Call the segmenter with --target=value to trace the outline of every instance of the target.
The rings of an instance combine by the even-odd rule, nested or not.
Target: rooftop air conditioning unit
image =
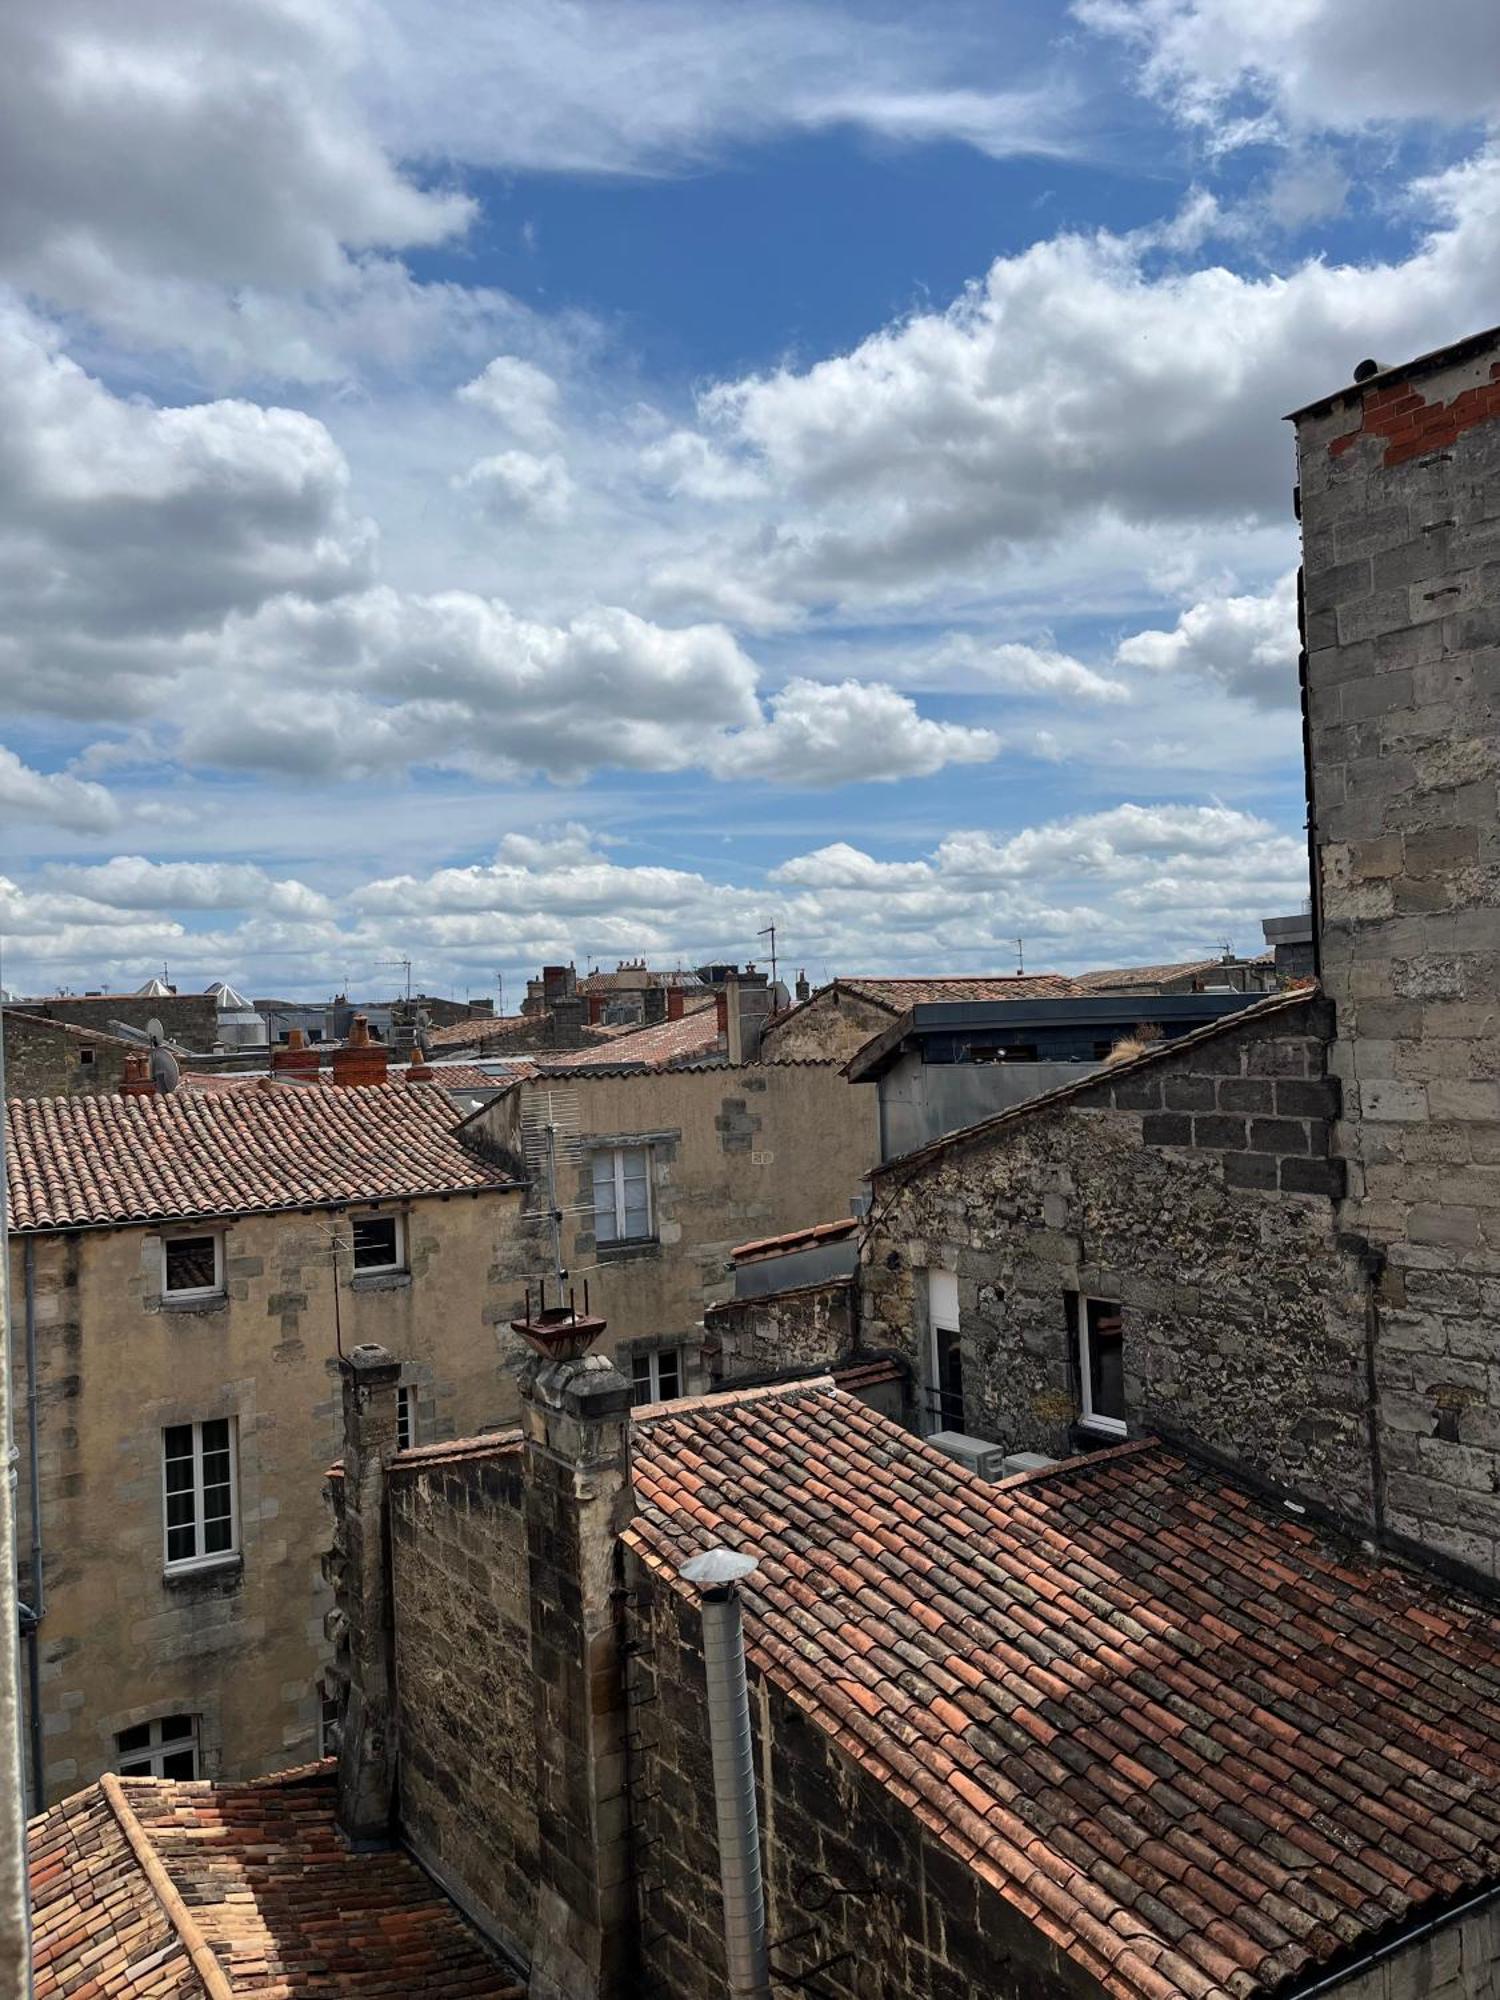
[[[927,1442],[982,1479],[994,1481],[1004,1476],[1004,1447],[960,1432],[944,1430],[930,1435]]]

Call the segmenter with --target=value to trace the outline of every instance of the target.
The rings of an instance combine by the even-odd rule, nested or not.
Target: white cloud
[[[41,822],[83,832],[106,832],[120,821],[121,811],[115,799],[103,785],[64,773],[42,773],[30,767],[6,747],[0,745],[0,816],[7,822]]]
[[[457,390],[458,399],[480,409],[503,424],[522,443],[544,450],[557,436],[555,414],[559,399],[558,385],[548,373],[534,363],[510,354],[493,358],[480,375]]]
[[[151,682],[172,665],[170,646],[187,635],[214,631],[228,614],[250,612],[285,590],[320,599],[365,580],[373,531],[349,514],[345,462],[322,424],[301,412],[227,400],[168,410],[113,395],[58,350],[53,335],[32,316],[0,305],[0,666],[11,708],[114,719],[143,711],[152,699]]]
[[[466,227],[473,211],[465,195],[424,190],[397,169],[369,131],[350,90],[365,16],[332,0],[244,0],[207,12],[191,0],[57,0],[54,5],[8,9],[0,77],[0,268],[35,295],[140,336],[149,326],[160,345],[192,344],[180,309],[224,287],[257,298],[348,286],[357,253],[430,245]]]
[[[1264,707],[1284,707],[1297,701],[1296,572],[1291,570],[1265,594],[1223,595],[1206,598],[1186,608],[1170,631],[1144,631],[1121,642],[1116,653],[1117,664],[1157,673],[1196,674]]]
[[[1019,36],[1008,36],[1002,63],[987,16],[951,11],[940,34],[883,10],[811,0],[761,0],[752,8],[705,8],[691,0],[510,0],[501,8],[482,0],[451,0],[438,12],[425,0],[388,0],[381,31],[372,42],[364,88],[383,134],[397,155],[460,159],[491,167],[597,174],[661,174],[704,164],[732,142],[852,125],[894,144],[954,140],[995,156],[1067,153],[1075,147],[1078,107],[1064,81],[1054,74],[1017,84]]]
[[[1054,648],[1011,642],[988,641],[970,633],[953,633],[937,646],[925,661],[915,661],[916,684],[924,684],[932,673],[946,681],[957,675],[962,683],[1022,695],[1059,697],[1106,704],[1128,702],[1130,691],[1123,683]]]
[[[946,311],[920,313],[802,371],[787,367],[715,386],[701,400],[702,429],[720,456],[761,476],[772,494],[739,528],[672,555],[654,581],[684,613],[694,587],[728,575],[741,602],[792,605],[894,603],[918,599],[957,579],[990,579],[1066,536],[1080,568],[1088,563],[1088,538],[1127,529],[1152,532],[1167,551],[1173,538],[1287,520],[1293,465],[1282,413],[1346,381],[1361,356],[1417,353],[1490,316],[1500,277],[1500,150],[1490,149],[1410,190],[1431,231],[1405,259],[1363,264],[1307,260],[1283,277],[1163,264],[1154,233],[1055,237],[999,260]]]
[[[554,452],[540,456],[524,450],[510,450],[476,461],[457,483],[477,496],[488,511],[500,518],[520,514],[547,526],[560,526],[569,515],[574,489],[562,456]]]
[[[927,776],[949,765],[990,761],[999,753],[1000,741],[992,731],[936,721],[920,715],[910,699],[883,685],[852,681],[831,685],[793,679],[771,698],[770,719],[729,736],[708,760],[720,777],[765,780],[807,787],[831,787],[847,783]]]
[[[1497,38],[1493,0],[1446,0],[1439,14],[1422,21],[1407,0],[1074,0],[1073,13],[1099,32],[1120,37],[1141,55],[1145,83],[1194,122],[1243,138],[1266,136],[1267,125],[1240,101],[1271,108],[1286,125],[1306,130],[1353,131],[1368,125],[1428,119],[1455,124],[1490,120],[1497,104]]]
[[[47,871],[48,883],[118,909],[149,910],[187,909],[206,910],[245,908],[301,919],[328,919],[335,913],[331,901],[296,879],[275,880],[253,864],[220,862],[153,862],[142,856],[113,856],[107,863],[89,866],[55,866]]]

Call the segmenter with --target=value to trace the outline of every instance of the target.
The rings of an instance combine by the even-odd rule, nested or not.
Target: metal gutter
[[[1418,1922],[1415,1926],[1405,1929],[1348,1963],[1339,1970],[1290,1987],[1276,2000],[1315,2000],[1315,1996],[1334,1992],[1352,1979],[1359,1977],[1421,1942],[1431,1935],[1482,1910],[1500,1899],[1500,1883],[1496,1883],[1436,1916]]]

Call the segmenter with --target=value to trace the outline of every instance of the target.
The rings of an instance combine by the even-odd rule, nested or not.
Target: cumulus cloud
[[[115,856],[102,865],[56,866],[47,871],[47,882],[118,910],[211,910],[247,908],[303,919],[331,919],[335,909],[327,897],[294,879],[275,880],[259,867],[247,863],[209,862],[153,862],[140,855]]]
[[[1157,673],[1196,674],[1263,707],[1283,707],[1297,701],[1296,572],[1285,573],[1267,594],[1222,595],[1203,599],[1184,609],[1171,630],[1144,631],[1121,642],[1115,655],[1118,664]]]
[[[1345,381],[1363,353],[1415,353],[1486,317],[1500,277],[1500,149],[1490,148],[1410,191],[1430,230],[1408,257],[1365,264],[1307,260],[1283,277],[1163,262],[1156,235],[1061,235],[1000,259],[946,311],[918,313],[807,369],[784,368],[716,385],[700,399],[701,426],[718,453],[757,472],[777,497],[739,535],[672,556],[655,579],[683,604],[694,579],[730,574],[740,595],[807,604],[919,596],[949,578],[993,575],[997,559],[1112,526],[1167,533],[1285,521],[1292,466],[1280,414]]]
[[[476,462],[459,480],[460,487],[475,494],[489,512],[501,518],[518,515],[548,526],[559,526],[568,518],[574,489],[564,461],[558,453],[539,455],[519,449],[495,454]]]
[[[317,601],[367,578],[373,530],[349,513],[347,467],[324,425],[301,412],[227,400],[168,409],[116,396],[61,352],[52,332],[23,310],[0,306],[0,669],[13,709],[116,719],[144,711],[155,679],[174,665],[169,648],[184,636],[216,630],[226,615],[249,612],[287,590]]]
[[[829,787],[847,783],[927,776],[949,765],[990,761],[1000,752],[1000,739],[991,731],[931,720],[919,714],[911,699],[877,683],[846,681],[833,685],[793,679],[771,698],[769,718],[727,738],[709,757],[710,766],[720,777],[767,780],[800,786]]]
[[[490,361],[480,375],[459,388],[458,398],[500,422],[520,441],[535,448],[546,448],[557,436],[555,414],[559,399],[558,385],[550,375],[534,363],[513,355],[500,355]]]
[[[1243,139],[1268,135],[1269,117],[1292,128],[1349,131],[1373,124],[1429,119],[1455,124],[1492,118],[1496,102],[1495,17],[1491,0],[1448,0],[1427,33],[1418,25],[1408,0],[1295,0],[1293,5],[1270,6],[1263,0],[1075,0],[1073,13],[1095,30],[1120,38],[1140,55],[1145,84],[1194,122]]]
[[[207,17],[191,0],[146,0],[122,8],[107,0],[59,0],[45,7],[7,10],[5,63],[0,68],[0,268],[33,294],[139,334],[154,322],[160,344],[179,345],[193,331],[170,314],[194,288],[235,288],[265,294],[337,287],[350,276],[352,253],[430,245],[467,226],[473,207],[464,195],[421,188],[393,165],[358,111],[349,82],[361,55],[355,15],[332,0],[242,0]]]
[[[10,749],[0,745],[0,817],[9,822],[41,822],[83,832],[105,832],[117,824],[121,817],[120,808],[111,793],[102,785],[64,773],[44,773],[29,767]]]

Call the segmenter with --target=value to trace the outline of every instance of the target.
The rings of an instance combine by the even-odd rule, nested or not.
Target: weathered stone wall
[[[846,1359],[855,1347],[857,1322],[853,1279],[842,1277],[755,1298],[730,1300],[709,1308],[705,1318],[705,1355],[711,1387],[717,1388],[802,1367],[830,1367]]]
[[[1324,983],[1339,1018],[1332,1067],[1345,1086],[1337,1144],[1350,1169],[1343,1225],[1385,1247],[1389,1261],[1379,1300],[1377,1361],[1390,1528],[1492,1574],[1500,1573],[1500,1386],[1493,1328],[1500,1291],[1500,652],[1500,342],[1487,336],[1437,363],[1378,378],[1306,413],[1297,428],[1304,548],[1304,635]]]
[[[1414,1945],[1408,1946],[1378,1966],[1334,1989],[1332,2000],[1500,2000],[1500,1915],[1493,1904],[1469,1918],[1449,1923]]]
[[[330,1654],[322,1623],[331,1601],[319,1560],[328,1538],[321,1475],[341,1448],[336,1350],[370,1340],[390,1349],[417,1394],[419,1437],[453,1436],[505,1418],[510,1390],[497,1376],[496,1322],[520,1309],[524,1281],[509,1274],[521,1213],[518,1193],[415,1202],[407,1208],[409,1274],[348,1280],[346,1257],[336,1326],[330,1237],[349,1223],[328,1211],[237,1218],[226,1226],[224,1298],[190,1305],[162,1300],[159,1233],[140,1228],[32,1238],[40,1416],[40,1464],[47,1603],[40,1650],[48,1798],[63,1796],[114,1765],[116,1732],[169,1712],[198,1716],[206,1775],[237,1778],[286,1767],[318,1754],[319,1679]],[[166,1425],[222,1417],[237,1419],[241,1559],[194,1575],[164,1573],[161,1432]],[[15,1408],[24,1414],[25,1242],[11,1238]],[[21,1549],[29,1544],[30,1502],[22,1454]]]
[[[403,1832],[421,1858],[514,1948],[528,1951],[534,1916],[537,1843],[532,1685],[526,1539],[522,1515],[522,1452],[440,1459],[398,1458],[389,1479],[398,1724],[398,1768]]]
[[[1054,1949],[763,1676],[751,1661],[750,1688],[771,1959],[777,1992],[794,1990],[794,1975],[822,1966],[809,1989],[838,2000],[1100,2000],[1100,1986]],[[699,1610],[638,1563],[631,1564],[641,1649],[633,1660],[632,1800],[643,1842],[638,1863],[643,1953],[642,1992],[658,2000],[720,2000],[725,1990],[722,1910]]]
[[[119,1021],[144,1032],[152,1020],[160,1021],[168,1040],[188,1049],[208,1051],[217,1045],[218,1009],[213,995],[177,995],[158,996],[120,995],[49,997],[25,1001],[24,1011],[103,1033],[108,1032],[112,1021]]]
[[[768,1021],[762,1034],[761,1053],[766,1062],[825,1057],[844,1063],[870,1039],[892,1027],[896,1014],[834,983],[814,994],[808,1001]]]
[[[1335,1095],[1324,1075],[1326,1010],[1310,998],[1196,1044],[1189,1043],[1116,1080],[1098,1077],[1061,1105],[1017,1114],[991,1131],[875,1177],[875,1222],[863,1253],[861,1319],[865,1346],[906,1349],[921,1382],[928,1379],[921,1272],[936,1269],[957,1273],[967,1428],[1015,1450],[1067,1453],[1081,1408],[1070,1304],[1078,1292],[1122,1304],[1127,1409],[1133,1426],[1191,1434],[1264,1475],[1363,1521],[1373,1518],[1366,1387],[1366,1279],[1357,1257],[1336,1244],[1329,1191],[1339,1183],[1327,1150]]]
[[[23,1098],[104,1093],[117,1091],[131,1046],[121,1038],[99,1035],[6,1006],[3,1013],[6,1094]]]

